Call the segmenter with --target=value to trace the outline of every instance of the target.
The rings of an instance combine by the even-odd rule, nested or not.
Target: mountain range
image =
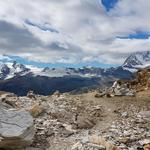
[[[114,80],[119,79],[129,79],[133,78],[134,72],[138,70],[139,68],[143,68],[149,66],[150,64],[150,51],[145,51],[143,52],[139,52],[133,53],[127,58],[123,64],[123,65],[117,67],[113,67],[106,69],[93,67],[71,68],[48,68],[50,67],[43,68],[39,68],[34,66],[21,64],[17,62],[5,55],[0,57],[0,90],[2,90],[12,92],[17,94],[18,95],[26,95],[29,90],[33,90],[35,93],[40,94],[46,95],[51,94],[55,91],[58,90],[61,92],[79,91],[85,89],[91,88],[98,87],[104,88],[106,86],[110,86]]]

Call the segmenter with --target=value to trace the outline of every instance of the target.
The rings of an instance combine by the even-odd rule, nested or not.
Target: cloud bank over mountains
[[[121,64],[126,57],[132,52],[150,50],[150,22],[149,17],[150,3],[146,0],[119,0],[109,11],[104,6],[100,0],[40,0],[32,1],[28,0],[24,1],[16,0],[7,0],[3,1],[0,1],[0,54],[17,55],[32,60],[53,63],[83,63],[95,61],[108,64]],[[143,38],[142,34],[146,35],[146,38]]]

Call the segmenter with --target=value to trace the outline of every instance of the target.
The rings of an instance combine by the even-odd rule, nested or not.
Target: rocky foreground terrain
[[[61,94],[57,91],[52,95],[48,96],[34,95],[31,91],[27,96],[19,97],[13,94],[2,92],[0,94],[0,146],[2,150],[73,150],[120,150],[118,149],[127,150],[140,150],[138,149],[150,150],[150,90],[144,90],[146,91],[139,92],[134,96],[122,96],[107,98],[108,97],[97,98],[95,97],[96,91],[77,95],[72,95],[68,93]]]
[[[0,92],[0,148],[3,150],[150,150],[150,68],[146,68],[138,71],[134,80],[129,81],[119,80],[115,82],[112,87],[104,90],[99,89],[85,93],[73,95],[73,93],[61,93],[57,91],[54,94],[47,96],[38,95],[31,91],[28,92],[27,96],[16,96],[15,94],[4,92]]]

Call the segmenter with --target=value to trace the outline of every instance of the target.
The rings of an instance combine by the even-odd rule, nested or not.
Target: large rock
[[[78,116],[77,119],[77,128],[80,129],[89,129],[93,128],[96,123],[95,122],[93,118],[85,115],[81,116]]]
[[[36,118],[37,117],[44,112],[44,109],[40,104],[36,103],[38,104],[34,104],[31,109],[28,110],[33,117]]]
[[[140,111],[138,115],[138,117],[142,118],[146,120],[149,120],[150,122],[150,111]]]
[[[2,107],[0,107],[0,148],[9,149],[16,149],[14,150],[28,146],[32,143],[32,141],[34,134],[33,118],[32,117],[29,113],[23,110],[13,110],[11,109],[7,110]]]
[[[135,92],[132,90],[127,88],[123,88],[117,89],[118,88],[114,89],[115,95],[116,96],[135,96]]]

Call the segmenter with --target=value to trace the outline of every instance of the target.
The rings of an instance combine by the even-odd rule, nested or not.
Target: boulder
[[[32,140],[34,136],[34,132],[33,119],[31,115],[27,112],[23,110],[15,110],[11,109],[7,110],[2,107],[0,107],[0,144],[0,148],[9,149],[14,149],[14,150],[22,148],[29,146],[32,142]]]
[[[116,96],[135,96],[135,92],[133,90],[126,88],[122,88],[118,89],[114,89],[115,95]]]
[[[96,123],[95,122],[93,118],[89,116],[83,116],[85,115],[81,116],[83,115],[77,117],[77,128],[80,129],[90,129],[94,127]]]
[[[44,108],[41,106],[39,105],[41,104],[36,103],[38,104],[34,104],[31,109],[28,110],[33,117],[36,118],[37,117],[44,112]]]
[[[138,115],[138,117],[142,118],[146,120],[149,120],[150,122],[150,111],[140,111]]]

